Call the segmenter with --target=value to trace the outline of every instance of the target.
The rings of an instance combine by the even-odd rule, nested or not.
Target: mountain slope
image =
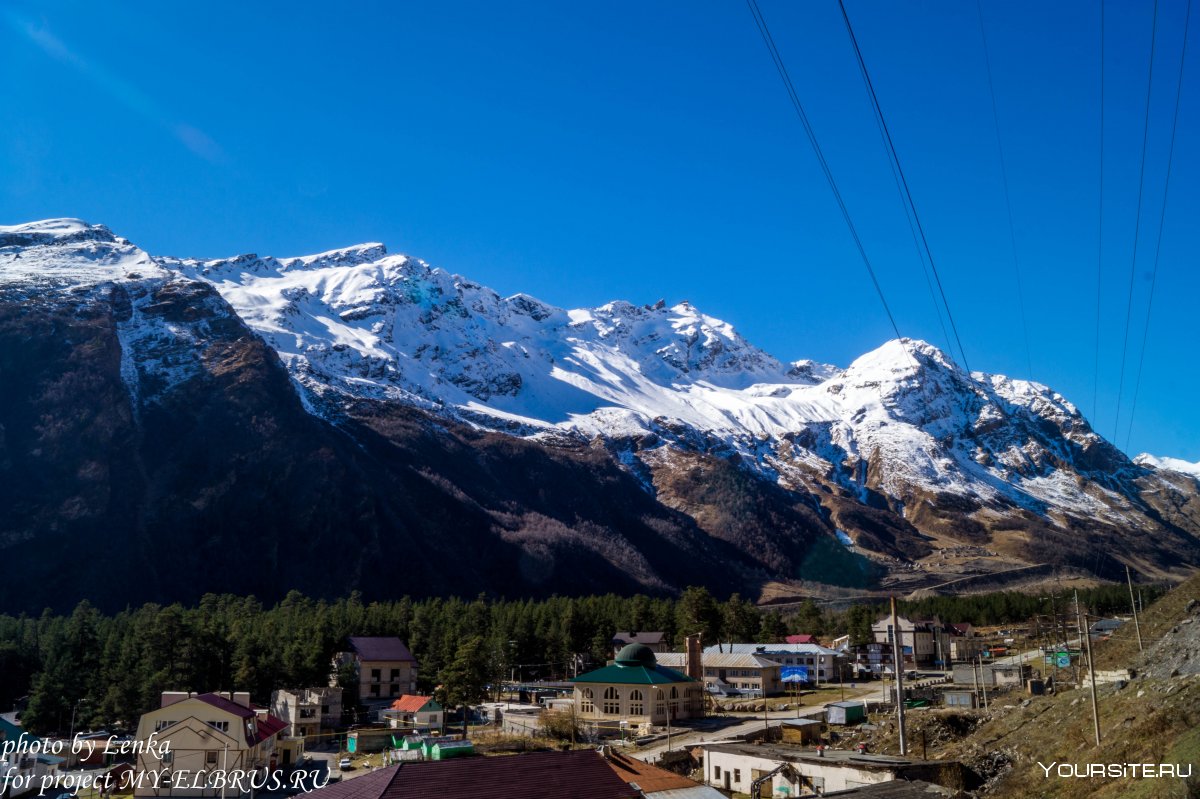
[[[1176,579],[1200,561],[1200,487],[1191,476],[1132,462],[1095,433],[1073,405],[1043,385],[984,374],[966,375],[936,348],[918,341],[891,341],[843,369],[807,361],[785,364],[747,342],[731,326],[684,303],[562,310],[523,294],[509,297],[373,244],[299,258],[242,257],[204,262],[151,256],[103,228],[70,219],[0,228],[0,500],[17,511],[0,520],[0,548],[24,562],[39,592],[71,594],[71,573],[33,559],[70,540],[115,569],[131,563],[154,579],[127,592],[169,597],[180,591],[188,556],[270,567],[270,577],[231,567],[216,579],[228,588],[257,582],[267,594],[298,587],[333,594],[355,585],[381,593],[675,590],[690,583],[754,592],[766,584],[908,588],[1042,564],[1100,578],[1121,576],[1126,563],[1148,577]]]

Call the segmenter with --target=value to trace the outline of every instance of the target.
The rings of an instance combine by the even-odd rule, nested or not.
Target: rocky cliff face
[[[241,257],[207,262],[153,257],[101,227],[69,219],[0,228],[0,508],[0,551],[13,567],[0,595],[0,607],[64,604],[111,589],[115,601],[191,597],[212,589],[275,595],[292,588],[333,595],[357,586],[374,594],[634,590],[671,591],[692,583],[755,592],[765,586],[927,587],[963,577],[1050,567],[1103,578],[1117,576],[1125,563],[1151,577],[1178,577],[1200,561],[1200,484],[1183,472],[1131,461],[1094,432],[1075,407],[1044,385],[958,370],[938,349],[918,341],[891,341],[843,369],[805,361],[785,365],[743,339],[732,327],[684,303],[562,311],[526,295],[508,297],[373,244],[302,258]]]

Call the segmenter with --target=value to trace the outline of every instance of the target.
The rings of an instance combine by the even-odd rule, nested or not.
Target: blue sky
[[[827,186],[743,2],[563,3],[105,3],[13,0],[0,9],[0,225],[60,215],[101,222],[153,253],[206,257],[243,253],[294,255],[376,240],[509,293],[524,291],[561,306],[688,299],[782,359],[813,358],[843,365],[893,335]],[[1099,129],[1099,5],[1095,2],[983,2],[1029,334],[1028,357],[975,3],[846,0],[943,279],[971,368],[1043,381],[1074,401],[1106,437],[1113,439],[1133,247],[1152,9],[1149,0],[1107,3],[1105,203],[1098,394],[1095,398]],[[1196,47],[1189,53],[1144,371],[1128,447],[1125,434],[1154,260],[1186,0],[1161,0],[1142,216],[1119,446],[1200,461],[1196,243],[1200,193]],[[836,3],[760,1],[904,334],[946,346]]]

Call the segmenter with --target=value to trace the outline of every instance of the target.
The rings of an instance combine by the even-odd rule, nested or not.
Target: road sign
[[[801,666],[784,666],[781,671],[781,681],[791,683],[804,682],[808,682],[808,672],[807,667]]]
[[[1055,665],[1060,668],[1069,668],[1071,664],[1070,654],[1067,652],[1057,652],[1055,655]]]

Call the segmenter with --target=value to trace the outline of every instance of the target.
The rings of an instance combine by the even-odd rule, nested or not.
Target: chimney
[[[183,691],[163,691],[161,697],[160,708],[164,708],[189,698],[193,694]]]
[[[703,683],[702,650],[700,634],[695,634],[685,637],[685,644],[686,655],[685,662],[685,669],[687,676]]]
[[[249,692],[235,692],[232,696],[232,701],[247,708],[251,707],[250,695]]]

